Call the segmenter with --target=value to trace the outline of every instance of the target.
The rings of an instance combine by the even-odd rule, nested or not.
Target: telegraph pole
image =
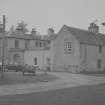
[[[5,15],[3,15],[3,23],[2,36],[2,66],[1,79],[5,78],[4,77],[5,64],[5,24],[6,22]]]

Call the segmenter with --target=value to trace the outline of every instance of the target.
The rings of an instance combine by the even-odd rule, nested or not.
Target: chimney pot
[[[54,33],[54,29],[52,28],[48,28],[48,35],[53,35]]]
[[[95,34],[99,33],[99,26],[96,24],[92,22],[91,24],[90,22],[90,26],[88,28],[89,31],[95,33]]]
[[[36,35],[36,29],[34,28],[32,28],[31,34],[34,35]]]

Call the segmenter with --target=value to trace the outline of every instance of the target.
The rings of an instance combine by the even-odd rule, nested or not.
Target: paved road
[[[71,87],[85,85],[95,85],[103,83],[105,83],[105,77],[103,77],[89,76],[78,74],[64,73],[62,72],[52,72],[48,73],[56,76],[60,78],[61,79],[54,80],[56,81],[48,82],[42,82],[34,84],[35,83],[22,84],[6,86],[0,86],[0,96],[7,95],[23,94],[36,92],[45,91],[53,90],[54,89],[58,89]]]

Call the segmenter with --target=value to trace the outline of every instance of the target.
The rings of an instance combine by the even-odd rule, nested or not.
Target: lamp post
[[[3,80],[4,76],[5,64],[5,15],[3,15],[3,23],[2,36],[2,68],[1,77]]]

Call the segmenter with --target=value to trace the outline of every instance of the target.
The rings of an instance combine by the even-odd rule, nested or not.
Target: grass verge
[[[42,73],[38,73],[34,76],[30,74],[28,74],[24,76],[23,76],[21,72],[5,72],[4,77],[2,80],[0,77],[0,85],[6,85],[21,84],[30,83],[45,82],[52,81],[58,79],[58,78],[52,75],[48,74],[46,74],[46,75]]]

